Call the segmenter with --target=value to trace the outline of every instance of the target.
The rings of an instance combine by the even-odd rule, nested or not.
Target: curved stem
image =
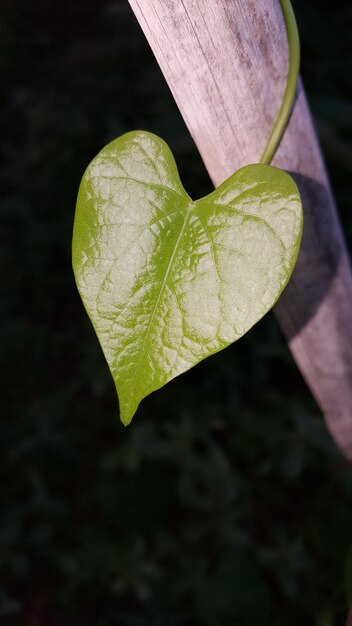
[[[300,58],[300,46],[298,30],[293,10],[291,5],[290,0],[280,0],[282,10],[286,27],[288,41],[289,55],[289,66],[286,86],[280,110],[274,127],[260,161],[263,164],[270,164],[283,135],[291,112],[294,100],[299,72]]]

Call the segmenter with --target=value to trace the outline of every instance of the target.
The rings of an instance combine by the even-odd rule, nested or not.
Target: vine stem
[[[289,66],[285,91],[280,109],[274,127],[260,161],[260,163],[269,165],[273,158],[284,132],[291,113],[296,91],[300,62],[300,45],[298,29],[295,17],[290,0],[280,0],[281,7],[285,23],[287,33],[289,54]]]

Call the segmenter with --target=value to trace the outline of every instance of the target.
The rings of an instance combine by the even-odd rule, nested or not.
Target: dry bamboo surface
[[[241,166],[258,161],[273,127],[282,98],[288,67],[288,51],[285,27],[279,0],[141,0],[128,0],[146,36],[215,186],[219,184]],[[323,161],[309,112],[303,88],[300,82],[290,121],[273,162],[293,174],[302,195],[305,217],[304,235],[298,262],[291,281],[274,310],[287,339],[297,364],[324,414],[331,433],[345,455],[352,461],[352,279],[348,257]]]

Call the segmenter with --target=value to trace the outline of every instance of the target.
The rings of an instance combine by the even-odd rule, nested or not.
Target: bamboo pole
[[[288,64],[287,38],[279,0],[161,0],[129,0],[213,181],[216,187],[242,165],[258,162],[274,124],[283,94]],[[320,150],[312,123],[303,88],[300,82],[290,122],[272,163],[292,173],[299,187],[304,204],[305,224],[301,251],[292,279],[275,308],[275,312],[297,364],[325,416],[330,432],[348,459],[352,461],[352,280],[348,257]]]

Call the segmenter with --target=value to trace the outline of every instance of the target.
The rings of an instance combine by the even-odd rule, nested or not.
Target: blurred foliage
[[[3,96],[0,115],[2,144],[1,263],[6,296],[1,299],[1,348],[2,409],[1,424],[0,624],[13,626],[342,626],[352,581],[352,473],[330,439],[319,412],[304,385],[271,314],[236,345],[206,361],[144,402],[132,426],[125,430],[118,421],[117,402],[112,380],[74,286],[70,256],[70,242],[77,187],[87,163],[107,141],[132,128],[151,130],[165,138],[174,150],[186,188],[194,195],[204,195],[212,186],[126,0],[51,0],[5,0],[0,16],[0,67]],[[302,38],[304,76],[349,241],[352,236],[350,179],[352,167],[351,40],[352,8],[315,0],[295,2]]]

